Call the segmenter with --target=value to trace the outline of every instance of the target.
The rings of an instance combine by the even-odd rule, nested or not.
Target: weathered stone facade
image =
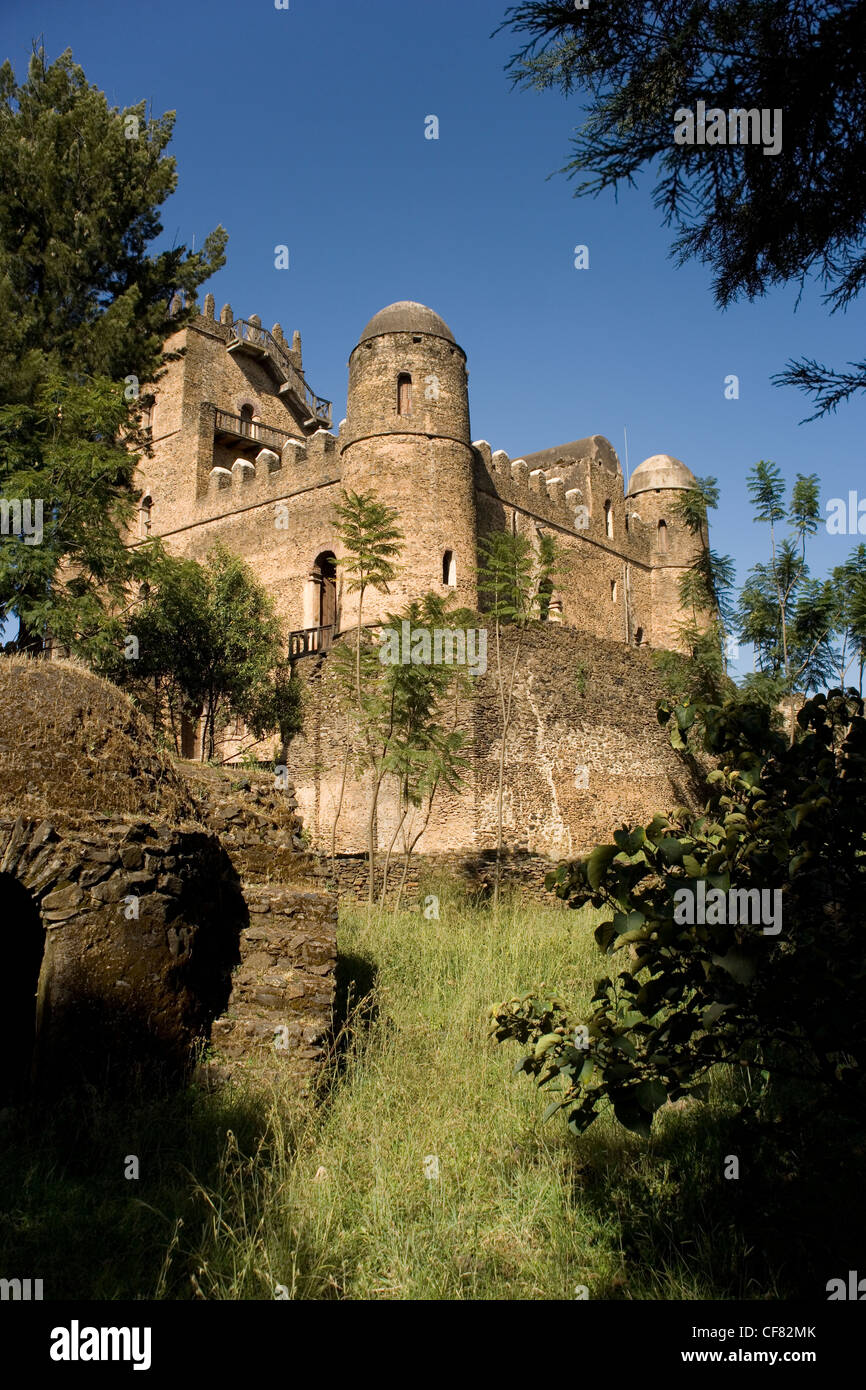
[[[621,824],[647,823],[657,811],[699,801],[699,787],[659,726],[655,705],[661,693],[648,653],[563,627],[534,622],[523,637],[515,687],[514,713],[507,741],[503,833],[507,852],[537,856],[538,868],[519,871],[522,882],[543,880],[541,861],[575,856],[606,840]],[[492,659],[487,674],[474,679],[471,693],[460,700],[455,727],[463,733],[468,764],[459,793],[440,793],[416,849],[422,854],[467,856],[478,858],[495,847],[501,722]],[[338,711],[335,671],[329,658],[308,657],[298,664],[311,686],[304,732],[290,747],[288,763],[300,814],[314,846],[327,852],[340,793],[345,729]],[[337,825],[336,848],[343,855],[359,855],[367,846],[368,785],[348,780]],[[390,844],[398,816],[396,792],[386,778],[379,800],[377,843],[382,850]],[[506,629],[503,635],[503,665],[510,670],[516,635]]]
[[[166,344],[182,354],[159,382],[151,415],[152,456],[141,461],[139,477],[144,502],[134,543],[149,534],[162,536],[175,552],[201,559],[217,538],[246,560],[269,590],[288,630],[321,627],[324,616],[344,631],[356,621],[356,601],[337,580],[331,595],[328,561],[340,554],[333,509],[341,487],[374,492],[398,510],[406,540],[392,594],[367,593],[364,616],[370,622],[428,589],[475,608],[478,540],[496,529],[525,532],[535,545],[544,533],[555,535],[569,560],[551,603],[550,619],[615,642],[656,647],[676,646],[679,611],[677,579],[694,556],[695,541],[672,514],[672,502],[695,479],[683,463],[662,454],[647,460],[633,473],[627,493],[617,453],[605,438],[595,435],[518,459],[470,437],[467,358],[443,320],[427,307],[402,301],[381,311],[370,321],[350,357],[347,416],[335,435],[327,428],[331,408],[305,384],[299,334],[290,349],[278,324],[267,334],[258,321],[234,319],[229,305],[216,320],[210,295],[203,312]]]
[[[331,434],[329,406],[305,384],[298,334],[289,349],[278,325],[267,335],[257,321],[235,320],[227,305],[217,321],[210,296],[204,311],[169,343],[186,354],[171,364],[158,388],[152,420],[153,454],[141,462],[140,483],[147,500],[139,531],[161,536],[172,551],[202,560],[216,539],[245,559],[272,595],[310,690],[304,732],[288,756],[302,817],[316,848],[328,848],[342,765],[342,729],[334,714],[330,671],[320,656],[333,636],[357,625],[357,598],[343,589],[335,509],[342,488],[373,493],[398,510],[405,539],[397,577],[387,594],[367,590],[363,617],[369,625],[429,590],[475,611],[479,602],[476,575],[479,541],[497,531],[525,534],[536,549],[544,535],[555,537],[565,560],[549,598],[548,621],[533,630],[532,657],[518,683],[518,717],[509,736],[506,821],[509,843],[543,855],[570,854],[604,836],[622,819],[647,817],[674,798],[683,774],[657,725],[648,651],[678,645],[678,579],[695,558],[697,540],[677,518],[674,503],[696,480],[683,463],[659,454],[637,467],[626,489],[616,450],[597,434],[517,459],[471,438],[466,357],[444,320],[425,306],[401,301],[374,315],[350,356],[347,419]],[[429,853],[485,849],[492,843],[495,799],[492,780],[498,755],[492,682],[488,674],[461,715],[471,767],[462,792],[438,802],[418,848]],[[350,780],[343,802],[336,848],[348,855],[364,848],[366,788]],[[554,701],[552,690],[579,660],[585,663],[589,693],[584,706]],[[379,811],[379,840],[388,843],[392,811],[386,794]],[[589,767],[589,787],[575,787],[574,764]],[[607,679],[612,667],[622,668],[616,684]]]
[[[124,1087],[137,1076],[183,1076],[208,1038],[234,1065],[254,1063],[266,1048],[269,1066],[307,1075],[321,1059],[331,1021],[336,953],[336,903],[313,879],[311,858],[303,850],[293,796],[266,778],[232,789],[227,775],[198,768],[189,784],[154,746],[145,723],[116,687],[69,663],[0,658],[0,905],[8,1043],[0,1060],[0,1105],[87,1084]],[[202,788],[201,779],[209,774],[215,785]]]

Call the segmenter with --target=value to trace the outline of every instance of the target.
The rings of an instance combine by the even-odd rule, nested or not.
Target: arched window
[[[252,427],[254,415],[254,407],[250,404],[243,404],[240,411],[241,433],[251,435],[253,432]]]
[[[667,553],[668,548],[667,529],[666,522],[659,519],[657,531],[657,548],[660,553]]]
[[[398,375],[397,384],[397,411],[398,415],[407,415],[411,414],[411,389],[412,379],[410,374],[406,373],[402,373]]]
[[[336,623],[336,560],[332,551],[319,553],[316,559],[313,570],[313,576],[318,585],[317,626],[323,628],[333,628]]]
[[[610,579],[610,593],[611,601],[615,603],[617,600],[617,581],[614,579]]]
[[[451,550],[446,550],[443,555],[442,564],[442,583],[447,586],[452,587],[456,587],[456,563],[454,555]]]
[[[150,535],[151,531],[153,502],[151,497],[147,494],[142,500],[140,504],[139,519],[139,539],[147,539]]]
[[[605,525],[607,538],[612,538],[614,534],[612,505],[609,499],[604,502]]]

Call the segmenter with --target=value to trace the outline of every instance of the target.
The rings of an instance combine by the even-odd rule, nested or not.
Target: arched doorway
[[[4,924],[4,1045],[0,1052],[0,1107],[22,1102],[30,1091],[37,1031],[37,993],[45,942],[45,933],[36,902],[20,882],[9,873],[0,875],[0,916]]]
[[[336,626],[336,560],[333,552],[327,551],[319,554],[316,559],[313,571],[319,589],[317,626],[332,629]]]

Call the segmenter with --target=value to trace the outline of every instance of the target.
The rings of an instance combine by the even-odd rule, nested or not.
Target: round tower
[[[627,498],[628,511],[636,513],[648,533],[652,605],[652,646],[677,650],[680,646],[678,626],[687,617],[681,607],[678,580],[691,566],[699,551],[697,539],[677,517],[673,505],[677,497],[696,486],[697,479],[681,460],[659,453],[643,461],[631,476]]]
[[[386,596],[370,590],[365,594],[363,619],[371,622],[429,590],[467,606],[477,607],[475,492],[469,416],[466,358],[446,323],[428,307],[405,300],[388,306],[371,318],[350,358],[347,419],[340,433],[343,489],[370,493],[398,511],[404,540],[398,575]],[[356,621],[357,597],[344,595],[341,625],[346,628]]]

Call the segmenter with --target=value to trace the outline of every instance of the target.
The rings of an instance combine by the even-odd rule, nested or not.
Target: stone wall
[[[655,707],[661,691],[648,653],[555,625],[536,623],[526,633],[517,669],[514,711],[506,752],[504,829],[506,848],[555,859],[577,855],[606,840],[621,823],[647,823],[656,812],[700,801],[700,791],[659,725]],[[501,744],[493,634],[488,632],[488,673],[472,681],[472,694],[459,702],[456,723],[467,739],[463,751],[469,762],[461,792],[440,796],[417,848],[419,853],[479,853],[495,848],[498,765]],[[344,722],[339,712],[334,668],[329,657],[309,664],[305,733],[290,745],[288,763],[301,817],[314,848],[328,854],[343,761]],[[348,778],[335,845],[341,854],[361,854],[366,848],[368,787]],[[379,804],[378,843],[380,851],[388,845],[395,827],[396,803],[393,790],[386,785]],[[503,660],[506,671],[513,659],[514,632],[504,632]]]
[[[495,852],[473,853],[448,853],[412,854],[404,886],[400,894],[403,871],[403,856],[390,864],[386,889],[386,905],[394,907],[399,894],[401,908],[423,910],[428,894],[435,894],[441,882],[456,889],[470,902],[483,902],[489,900],[495,881]],[[503,891],[513,890],[523,899],[557,909],[565,906],[543,887],[545,876],[558,862],[545,857],[520,852],[504,855],[500,867],[500,884]],[[368,864],[364,855],[339,855],[333,865],[328,855],[321,855],[316,877],[335,891],[340,898],[366,902],[368,895]],[[377,902],[382,888],[382,860],[377,867]]]
[[[182,1076],[218,1019],[213,1041],[228,1044],[230,1066],[258,1062],[264,1025],[274,1021],[280,1046],[269,1054],[279,1065],[307,1074],[323,1056],[330,1027],[336,964],[336,901],[314,879],[290,788],[275,785],[274,776],[175,764],[156,749],[144,720],[117,688],[72,663],[0,658],[0,904],[7,1040],[0,1058],[0,1105],[83,1084],[124,1087],[137,1077]]]
[[[212,1018],[226,1008],[231,988],[231,971],[238,958],[237,940],[248,919],[236,874],[218,840],[200,831],[173,829],[164,824],[95,816],[90,831],[56,828],[50,821],[0,820],[0,893],[20,884],[35,907],[44,937],[41,969],[37,958],[38,985],[33,1079],[38,1090],[48,1092],[85,1082],[122,1085],[129,1077],[157,1066],[163,1072],[182,1073],[196,1042],[206,1035]],[[6,933],[33,931],[21,912],[1,912]],[[3,958],[19,962],[21,939],[7,938]],[[12,969],[5,982],[10,995],[27,987]]]
[[[313,856],[305,852],[293,788],[276,784],[273,774],[184,764],[184,769],[203,816],[219,832],[222,845],[242,883],[248,920],[239,936],[239,965],[232,978],[232,988],[225,1015],[214,1022],[211,1032],[214,1054],[208,1074],[224,1080],[241,1068],[265,1077],[286,1066],[299,1081],[308,1078],[322,1062],[330,1041],[335,987],[338,900],[324,885]]]

